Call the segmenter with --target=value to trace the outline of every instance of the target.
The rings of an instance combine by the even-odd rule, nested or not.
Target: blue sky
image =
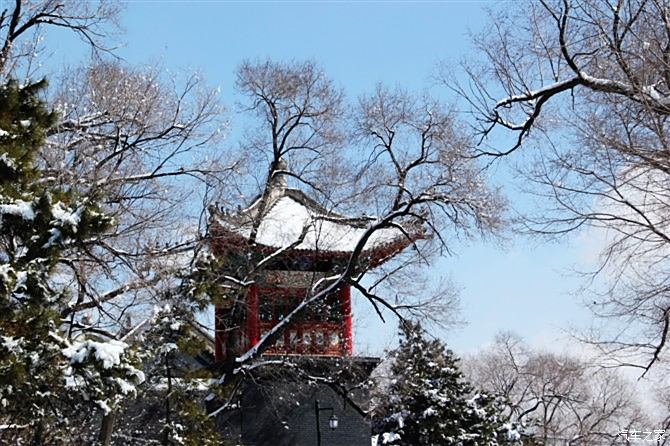
[[[140,1],[127,3],[122,19],[125,45],[116,52],[131,64],[159,63],[172,70],[200,70],[210,85],[220,86],[223,101],[232,110],[237,99],[232,86],[235,68],[244,59],[270,57],[277,60],[312,59],[320,63],[331,78],[353,97],[370,90],[379,82],[417,92],[430,87],[435,95],[448,96],[445,89],[435,85],[431,78],[439,61],[454,64],[473,51],[467,36],[468,30],[479,31],[486,26],[485,7],[504,7],[504,2],[434,1],[426,2],[307,2]],[[563,329],[586,324],[588,314],[571,294],[580,283],[565,273],[583,253],[576,239],[559,244],[543,244],[537,241],[511,236],[503,247],[493,243],[475,242],[456,246],[458,256],[439,261],[432,270],[435,276],[449,274],[461,289],[463,328],[440,334],[457,352],[473,351],[490,341],[498,330],[513,330],[533,344],[550,347],[563,344]],[[380,324],[367,308],[357,304],[355,308],[357,323],[355,345],[358,353],[378,354],[393,342],[395,323]],[[52,55],[52,64],[71,63],[79,56],[71,40],[63,37]],[[523,200],[502,170],[498,181],[506,186],[505,191],[512,204]],[[231,128],[235,131],[236,117],[231,113]]]

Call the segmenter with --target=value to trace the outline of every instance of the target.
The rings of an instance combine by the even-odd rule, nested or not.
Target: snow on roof
[[[305,238],[292,248],[298,250],[334,252],[351,252],[364,234],[375,220],[370,218],[348,218],[327,210],[296,189],[286,189],[271,199],[267,210],[261,219],[256,235],[256,243],[275,248],[289,247],[299,241],[302,234],[306,229]],[[221,216],[218,222],[228,231],[249,239],[251,235],[259,204],[257,200],[246,209],[233,216]],[[398,228],[384,228],[374,231],[364,247],[365,251],[392,244],[403,240],[408,241],[404,232]]]

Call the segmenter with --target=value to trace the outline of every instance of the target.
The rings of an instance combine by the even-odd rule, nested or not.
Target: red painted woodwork
[[[322,302],[317,303],[304,310],[289,326],[275,343],[266,350],[263,354],[335,356],[348,356],[352,355],[351,307],[349,286],[345,286]],[[229,340],[239,339],[237,349],[240,353],[256,344],[262,335],[268,331],[293,310],[305,297],[306,289],[298,287],[268,287],[262,288],[255,285],[249,288],[246,299],[247,307],[246,319],[240,329],[227,336],[222,325],[222,310],[217,307],[215,320],[216,326],[215,355],[216,362],[225,359],[225,343]]]
[[[341,306],[343,319],[344,347],[345,354],[348,356],[352,355],[353,348],[352,319],[350,286],[346,285],[341,288],[340,292]]]
[[[323,302],[316,304],[307,309],[287,328],[276,342],[266,350],[263,354],[292,355],[338,356],[348,356],[352,355],[351,307],[349,286],[344,286]],[[247,307],[246,318],[239,330],[226,331],[223,325],[223,308],[215,308],[215,360],[219,362],[225,360],[227,352],[226,342],[237,342],[234,350],[240,353],[256,344],[262,335],[271,329],[304,299],[306,292],[305,288],[291,287],[271,287],[263,288],[253,285],[248,290],[246,299]]]
[[[229,252],[237,252],[241,250],[255,253],[264,257],[271,255],[277,252],[277,247],[267,246],[257,243],[249,244],[249,240],[241,235],[226,230],[214,221],[210,229],[212,236],[210,242],[213,250],[217,255],[224,256]],[[372,268],[377,267],[395,256],[416,241],[427,238],[425,233],[421,230],[412,233],[410,237],[404,236],[392,242],[370,249],[364,250],[360,255],[360,259],[366,259],[366,268]],[[292,249],[282,255],[287,258],[303,257],[315,262],[322,260],[327,260],[336,263],[346,263],[351,255],[351,251],[315,251],[304,249]]]
[[[225,333],[222,320],[223,316],[223,309],[219,307],[215,307],[215,316],[214,320],[215,332],[215,346],[214,351],[215,361],[218,362],[222,361],[224,358],[224,335]]]
[[[258,286],[254,284],[250,286],[247,296],[247,307],[246,330],[245,336],[243,337],[248,343],[248,347],[255,345],[259,340],[260,336],[258,322],[258,313],[259,309],[258,294]]]

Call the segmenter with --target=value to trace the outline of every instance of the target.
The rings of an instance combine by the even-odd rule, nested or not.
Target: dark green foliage
[[[0,153],[0,183],[4,197],[20,198],[21,194],[29,191],[37,192],[34,180],[40,175],[33,165],[33,161],[37,150],[43,143],[45,131],[55,123],[56,117],[55,113],[49,112],[36,95],[46,86],[46,80],[21,88],[16,81],[12,80],[0,88],[0,142],[2,149]]]
[[[68,292],[52,279],[57,265],[72,247],[82,245],[87,238],[105,229],[110,223],[89,198],[79,197],[66,189],[50,187],[49,180],[36,164],[36,158],[44,143],[46,130],[55,122],[56,114],[48,111],[37,96],[47,84],[43,81],[22,88],[14,81],[10,81],[0,88],[0,374],[0,422],[21,428],[0,430],[0,443],[7,436],[15,441],[24,436],[37,444],[67,444],[73,441],[66,411],[86,410],[80,404],[86,401],[101,407],[113,406],[115,393],[128,393],[128,387],[142,380],[142,373],[126,362],[125,343],[110,344],[89,339],[72,340],[60,332],[60,310],[67,304]],[[110,347],[120,354],[111,361],[102,362],[96,352],[107,352]]]
[[[380,395],[380,416],[376,426],[380,444],[403,445],[427,445],[491,446],[511,443],[516,433],[506,428],[499,416],[499,410],[493,398],[483,393],[475,392],[473,388],[464,378],[458,367],[458,358],[439,341],[425,339],[419,323],[403,322],[401,326],[401,339],[399,347],[391,353],[392,364],[389,384]]]
[[[185,298],[184,306],[168,305],[156,310],[150,323],[150,327],[141,337],[141,352],[144,357],[147,378],[141,400],[141,405],[152,405],[154,414],[151,426],[135,426],[134,431],[142,431],[142,436],[160,441],[164,445],[179,445],[196,446],[219,445],[221,440],[215,425],[215,419],[208,416],[205,406],[205,399],[210,392],[211,373],[197,359],[202,352],[206,351],[203,336],[196,332],[197,323],[193,317],[194,308],[189,307],[189,302]]]

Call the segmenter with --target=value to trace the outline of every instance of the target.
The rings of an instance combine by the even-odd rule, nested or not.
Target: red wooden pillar
[[[214,323],[215,333],[215,346],[214,350],[215,362],[221,362],[224,358],[224,333],[225,333],[223,325],[223,309],[219,307],[215,307]]]
[[[350,285],[343,285],[340,292],[343,326],[343,333],[344,355],[351,356],[353,351],[352,319],[351,303],[350,290]]]
[[[245,337],[250,344],[246,347],[249,348],[256,344],[259,340],[260,335],[258,322],[259,320],[259,313],[258,288],[255,284],[250,286],[247,295],[247,308],[245,332]]]

